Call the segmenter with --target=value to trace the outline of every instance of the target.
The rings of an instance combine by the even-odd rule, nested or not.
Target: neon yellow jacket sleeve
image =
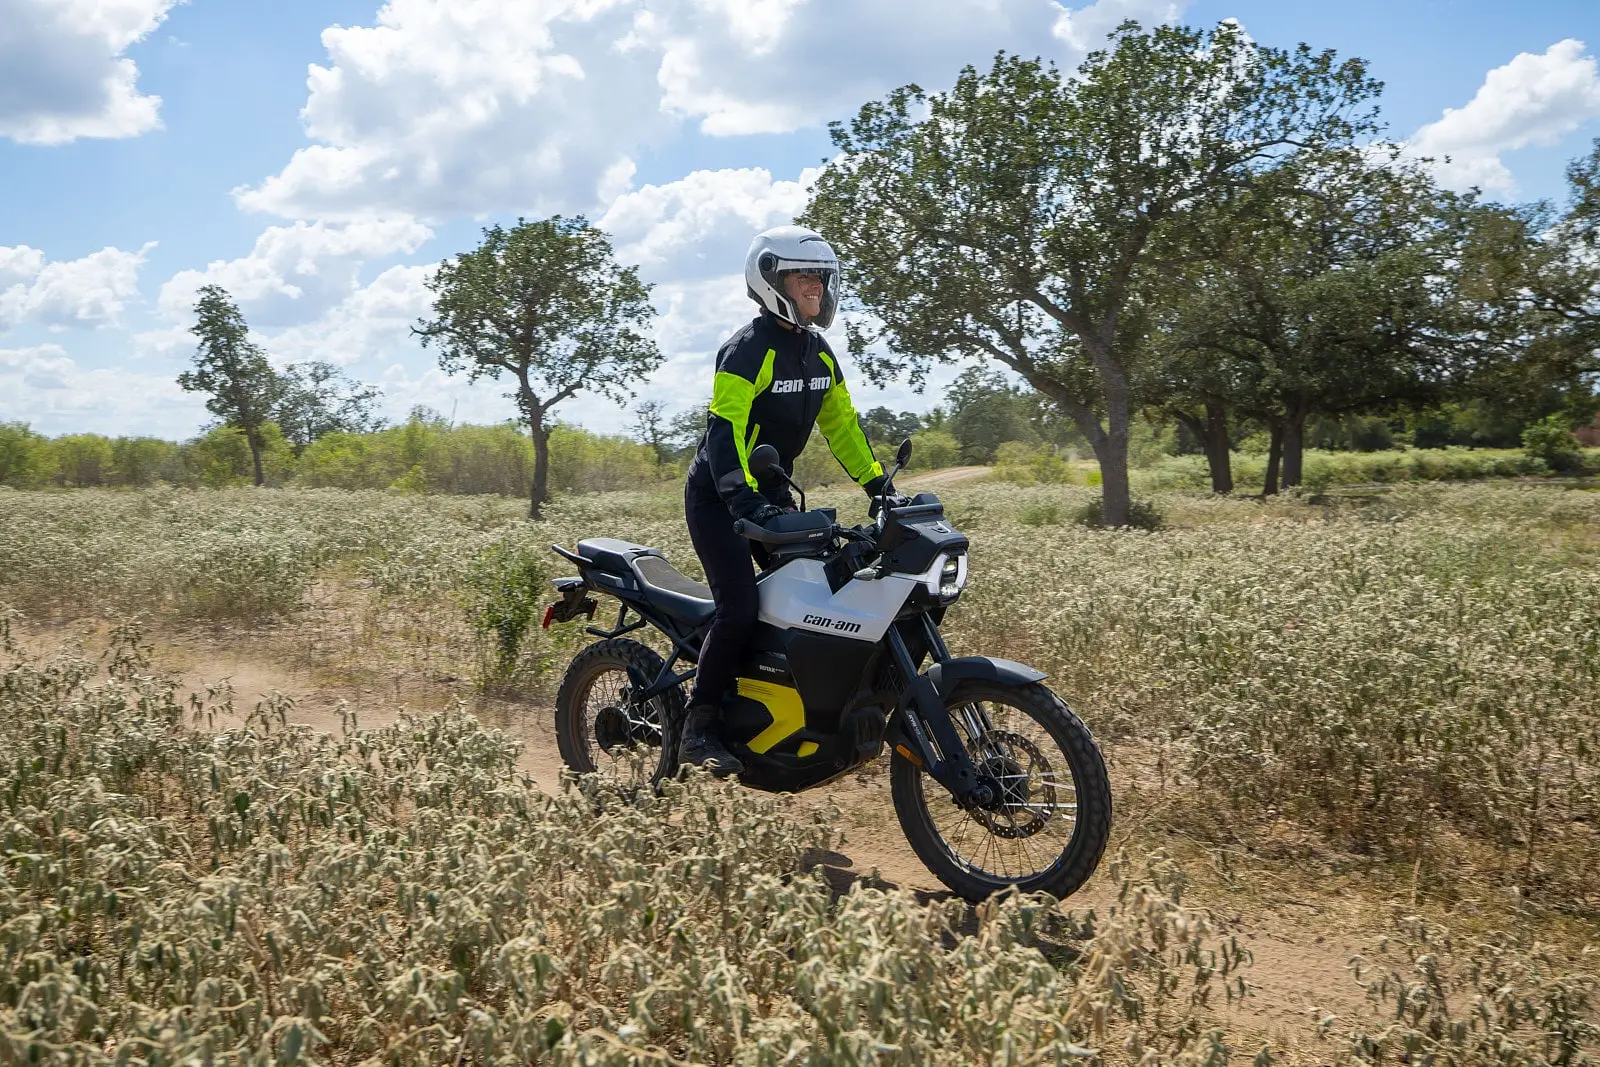
[[[836,360],[824,346],[819,353],[831,371],[833,380],[824,397],[817,419],[817,425],[824,435],[834,456],[852,480],[863,486],[883,475],[883,468],[873,454]]]

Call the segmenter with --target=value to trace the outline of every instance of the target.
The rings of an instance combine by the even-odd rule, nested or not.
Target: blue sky
[[[656,288],[665,367],[645,393],[684,407],[708,390],[714,348],[749,312],[736,271],[750,232],[785,220],[804,200],[804,174],[829,152],[823,124],[905,80],[936,88],[1000,48],[1072,61],[1124,17],[1206,24],[1235,17],[1257,41],[1282,46],[1302,41],[1367,58],[1384,83],[1390,135],[1456,161],[1439,173],[1446,185],[1480,184],[1506,200],[1561,196],[1563,164],[1600,136],[1600,5],[1588,0],[1511,4],[1466,0],[1346,0],[1342,3],[1121,0],[1061,4],[1046,0],[720,0],[276,0],[0,0],[0,64],[0,420],[20,419],[45,432],[193,434],[207,419],[199,400],[172,385],[192,352],[186,317],[195,287],[213,281],[228,286],[275,360],[326,358],[384,389],[392,416],[420,402],[481,422],[511,414],[496,388],[444,379],[405,329],[426,307],[425,276],[438,259],[470,247],[485,222],[560,210],[600,218]],[[622,413],[602,400],[577,398],[564,416],[600,429],[619,428]],[[938,397],[860,389],[860,402],[925,408]]]

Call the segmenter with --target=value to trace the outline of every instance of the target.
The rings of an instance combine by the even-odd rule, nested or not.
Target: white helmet
[[[814,326],[825,331],[832,323],[838,303],[839,265],[835,253],[821,236],[809,228],[791,225],[772,228],[756,235],[747,254],[745,273],[749,296],[774,315],[796,326]],[[785,291],[782,275],[796,271],[820,273],[823,279],[823,292],[819,314],[803,321]]]

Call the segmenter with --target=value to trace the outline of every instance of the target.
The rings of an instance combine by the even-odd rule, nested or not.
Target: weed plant
[[[0,1062],[41,1064],[339,1063],[430,1064],[1053,1064],[1108,1052],[1132,1062],[1221,1063],[1229,1049],[1210,1021],[1221,998],[1239,995],[1248,955],[1180,901],[1181,882],[1159,864],[1142,874],[1119,859],[1120,894],[1102,916],[1072,914],[1046,898],[1013,898],[980,907],[970,926],[966,906],[859,887],[837,899],[820,876],[802,872],[805,852],[837,842],[827,812],[803,817],[782,801],[698,779],[638,798],[603,792],[589,779],[547,796],[516,770],[517,744],[456,710],[334,736],[283,725],[291,709],[264,702],[241,728],[213,734],[187,728],[219,710],[200,697],[184,702],[154,671],[136,630],[119,630],[106,669],[72,655],[40,662],[22,657],[0,618],[0,762],[10,773],[0,797]]]
[[[945,492],[953,520],[974,539],[969,587],[946,621],[955,652],[1000,655],[1037,664],[1117,752],[1156,751],[1175,788],[1192,790],[1193,832],[1229,839],[1283,820],[1321,833],[1330,847],[1410,872],[1419,890],[1449,895],[1479,883],[1515,889],[1533,904],[1593,917],[1600,906],[1600,573],[1600,493],[1506,483],[1403,485],[1372,493],[1307,495],[1263,502],[1167,492],[1156,499],[1169,527],[1156,532],[1087,530],[1068,521],[1096,495],[1089,487],[982,485]],[[577,625],[540,630],[534,620],[551,591],[532,584],[567,570],[544,546],[604,534],[658,546],[684,571],[699,576],[675,492],[636,492],[562,498],[539,525],[523,523],[515,500],[312,491],[155,492],[10,493],[0,511],[0,599],[41,617],[134,612],[176,618],[293,622],[316,584],[340,575],[380,611],[414,620],[407,632],[435,635],[454,625],[453,668],[537,693],[586,638]],[[865,510],[860,493],[828,489],[814,495],[850,521]]]

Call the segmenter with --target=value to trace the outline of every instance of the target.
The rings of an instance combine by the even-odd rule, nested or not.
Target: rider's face
[[[824,286],[821,273],[815,272],[794,272],[784,275],[785,291],[801,315],[808,319],[814,318],[820,314]]]

